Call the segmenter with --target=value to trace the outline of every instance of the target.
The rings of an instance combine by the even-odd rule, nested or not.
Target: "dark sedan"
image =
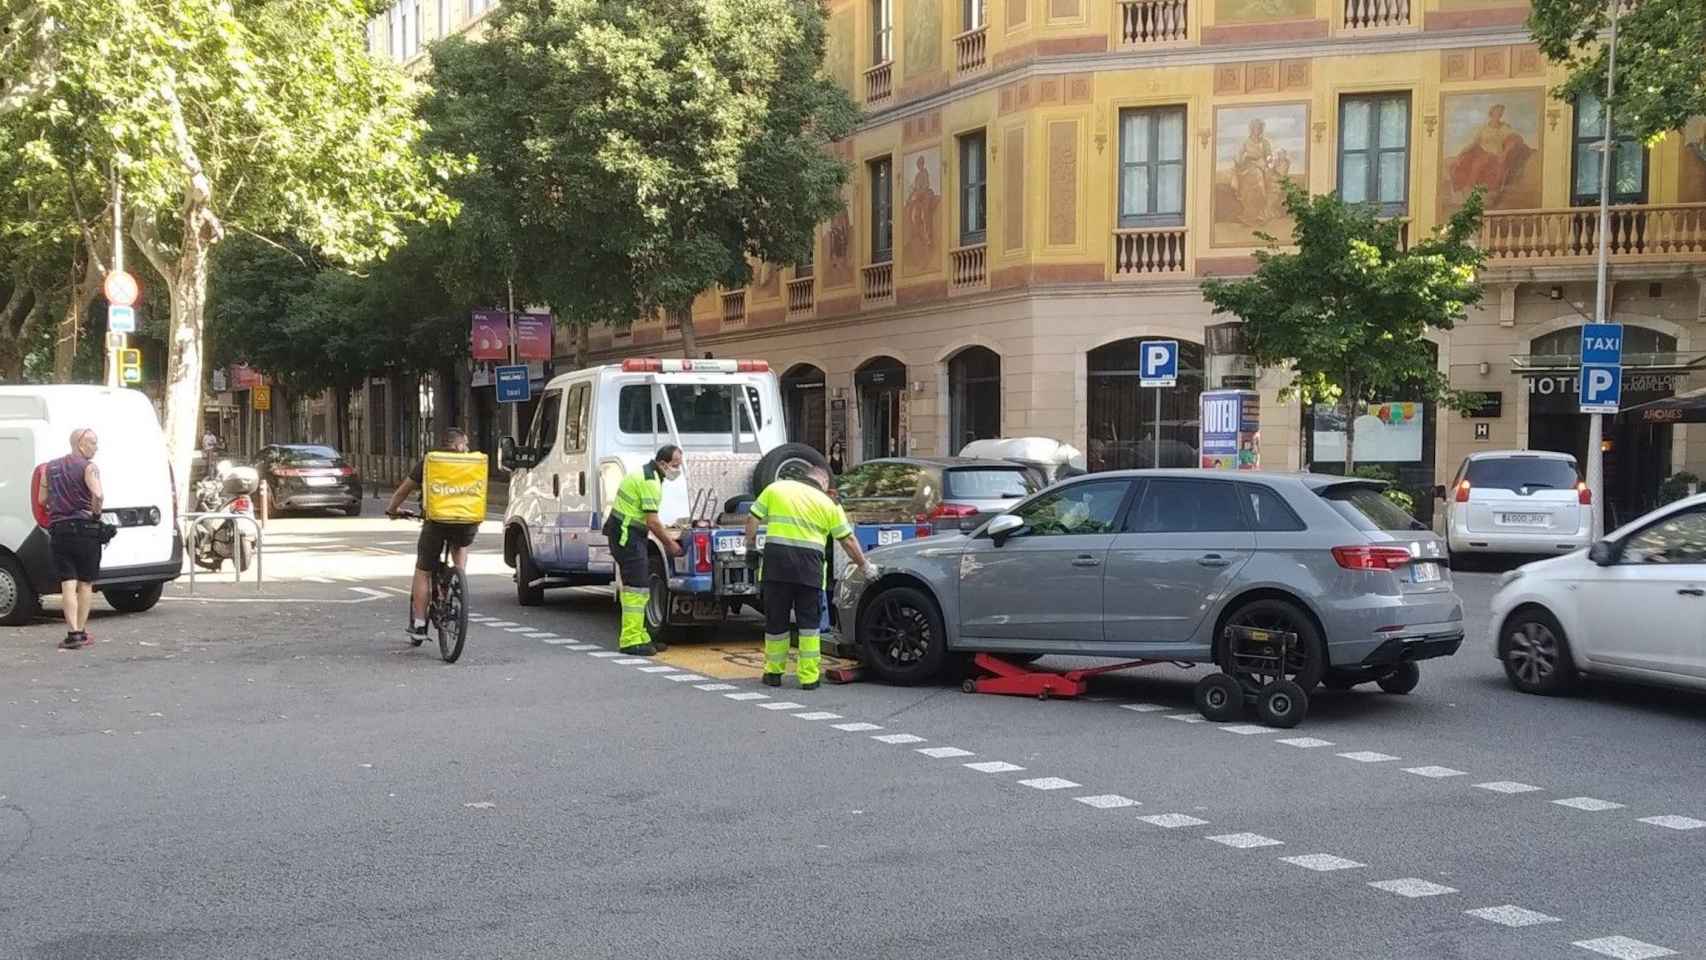
[[[351,517],[361,514],[363,493],[359,475],[337,450],[329,446],[302,444],[270,445],[262,449],[255,464],[268,495],[272,514],[301,510],[339,510]]]

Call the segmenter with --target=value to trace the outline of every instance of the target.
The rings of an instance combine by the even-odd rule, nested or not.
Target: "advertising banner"
[[[245,364],[232,365],[230,379],[230,388],[235,391],[249,390],[264,383],[264,378],[262,374]]]
[[[524,314],[517,317],[515,323],[517,354],[517,359],[521,361],[536,360],[551,360],[553,348],[552,338],[554,323],[551,314]]]
[[[473,359],[507,361],[509,357],[509,326],[507,313],[495,310],[478,310],[472,312],[471,351]]]
[[[1218,390],[1203,392],[1200,396],[1200,455],[1202,468],[1221,470],[1255,470],[1260,468],[1260,396],[1254,390]]]

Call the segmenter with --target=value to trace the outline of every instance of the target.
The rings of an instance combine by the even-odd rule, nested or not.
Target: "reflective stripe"
[[[648,478],[642,473],[634,473],[624,477],[619,487],[612,511],[620,518],[624,526],[642,526],[646,514],[659,512],[662,493],[661,482]],[[625,544],[627,535],[625,531],[623,538]]]
[[[775,635],[766,633],[764,637],[765,672],[771,674],[782,674],[785,669],[790,639],[788,634]]]
[[[811,551],[822,555],[825,544],[821,541],[802,540],[786,536],[780,536],[766,531],[766,545],[773,543]]]

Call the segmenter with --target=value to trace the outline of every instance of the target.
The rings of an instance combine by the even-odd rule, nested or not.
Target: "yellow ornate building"
[[[1431,404],[1402,404],[1373,437],[1359,430],[1359,460],[1387,462],[1411,485],[1447,482],[1464,456],[1478,449],[1536,446],[1584,452],[1587,421],[1574,411],[1575,329],[1592,310],[1600,124],[1597,102],[1561,103],[1548,93],[1562,78],[1528,40],[1525,5],[1491,0],[829,0],[829,72],[866,107],[867,121],[841,151],[853,168],[845,214],[825,225],[812,266],[761,270],[751,288],[704,295],[693,308],[702,348],[721,356],[764,357],[785,374],[791,429],[815,444],[845,443],[847,463],[882,454],[950,454],[974,436],[1044,434],[1076,443],[1098,467],[1149,466],[1157,427],[1154,399],[1135,382],[1136,340],[1164,337],[1182,342],[1185,378],[1161,399],[1162,464],[1195,463],[1197,392],[1250,379],[1234,331],[1201,300],[1200,279],[1249,272],[1260,233],[1290,236],[1280,201],[1282,180],[1380,205],[1415,237],[1433,229],[1477,186],[1486,190],[1487,303],[1438,345],[1439,363],[1457,387],[1489,394],[1480,416],[1441,415]],[[1625,405],[1690,389],[1690,372],[1706,355],[1706,120],[1651,146],[1619,142],[1612,235],[1613,316],[1628,325]],[[1673,469],[1706,473],[1706,428],[1624,419],[1608,433],[1611,520],[1642,507]],[[1334,420],[1276,400],[1283,376],[1262,374],[1262,466],[1287,470],[1340,458]],[[601,356],[678,350],[675,324],[661,317],[593,342]]]

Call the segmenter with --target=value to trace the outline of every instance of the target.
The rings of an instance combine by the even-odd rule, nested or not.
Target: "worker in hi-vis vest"
[[[671,556],[680,556],[683,551],[676,539],[664,528],[658,516],[662,495],[662,482],[681,476],[683,457],[680,447],[670,444],[660,448],[653,461],[646,464],[642,471],[625,476],[618,489],[613,508],[603,528],[619,577],[618,587],[622,613],[619,646],[622,652],[639,656],[652,656],[666,645],[650,638],[646,631],[645,612],[649,596],[649,578],[647,542],[649,532]]]
[[[819,687],[821,662],[820,627],[823,616],[823,593],[826,583],[826,547],[831,539],[839,542],[853,563],[861,567],[868,580],[875,580],[878,570],[863,555],[844,510],[827,495],[830,477],[822,468],[812,468],[802,481],[780,479],[764,489],[753,504],[744,534],[748,553],[755,553],[758,524],[765,524],[765,543],[761,568],[761,592],[766,618],[764,642],[764,684],[780,687],[788,653],[790,614],[799,633],[798,677],[802,691]]]

